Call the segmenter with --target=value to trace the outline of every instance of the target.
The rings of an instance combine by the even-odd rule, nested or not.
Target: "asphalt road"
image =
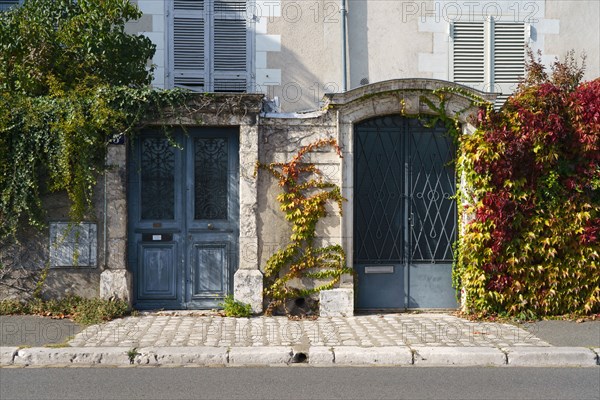
[[[446,368],[409,367],[385,368],[364,367],[360,368],[326,368],[297,366],[293,367],[235,368],[159,368],[153,367],[97,368],[0,368],[0,400],[19,399],[184,399],[433,399],[578,399],[600,399],[600,368],[462,368],[458,367]]]

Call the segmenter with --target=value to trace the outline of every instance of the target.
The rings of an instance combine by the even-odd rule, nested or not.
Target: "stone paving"
[[[514,325],[497,323],[473,322],[447,314],[438,313],[365,315],[348,317],[322,317],[315,320],[291,320],[285,317],[230,318],[212,315],[149,313],[144,315],[115,320],[105,324],[90,326],[75,336],[68,344],[75,347],[176,347],[187,346],[234,347],[265,346],[349,346],[368,347],[401,346],[486,347],[546,347],[551,345],[536,337],[530,332]]]

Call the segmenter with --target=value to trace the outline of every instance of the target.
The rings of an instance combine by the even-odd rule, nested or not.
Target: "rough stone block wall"
[[[262,118],[259,129],[259,138],[260,148],[259,159],[264,164],[276,162],[287,162],[293,158],[302,147],[324,138],[337,138],[336,120],[334,115],[326,113],[307,118]],[[258,230],[259,266],[263,270],[270,256],[276,251],[288,245],[291,232],[290,222],[286,221],[276,199],[281,190],[275,178],[266,171],[261,170],[258,175]],[[331,204],[328,208],[328,215],[320,221],[317,230],[316,246],[322,246],[332,244],[341,244],[341,217],[337,205]],[[342,177],[342,161],[332,149],[319,149],[307,157],[308,161],[315,163],[329,181],[340,185]],[[308,280],[301,282],[295,282],[294,285],[311,287],[316,283]]]
[[[44,269],[50,264],[50,231],[48,226],[40,230],[29,227],[24,227],[18,234],[16,240],[5,240],[0,243],[0,299],[29,299],[33,293]],[[98,296],[100,276],[101,271],[100,267],[103,263],[103,255],[101,250],[103,246],[103,193],[104,183],[101,178],[96,187],[93,201],[96,206],[96,212],[86,218],[86,222],[97,223],[97,257],[95,267],[80,267],[74,266],[50,268],[41,288],[41,296],[46,299],[53,298],[61,298],[67,295],[76,295],[89,298]],[[46,213],[45,219],[46,223],[64,221],[69,221],[69,200],[64,192],[48,193],[42,197],[42,203]]]

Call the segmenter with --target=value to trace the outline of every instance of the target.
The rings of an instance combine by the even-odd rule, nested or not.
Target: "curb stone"
[[[413,346],[414,354],[414,365],[446,366],[450,365],[471,366],[503,366],[507,364],[506,358],[506,354],[499,349],[494,347],[453,347]]]
[[[267,347],[232,347],[229,351],[228,355],[229,357],[228,361],[229,365],[261,365],[284,364],[289,364],[293,355],[293,351],[290,347],[282,346],[271,346]]]
[[[413,362],[413,354],[409,347],[403,346],[368,347],[342,346],[333,348],[334,364],[339,365],[411,365]]]
[[[134,364],[147,364],[160,365],[164,364],[177,365],[193,364],[204,365],[226,365],[228,362],[228,349],[224,347],[149,347],[136,350],[140,354],[136,356]]]
[[[308,365],[400,365],[435,366],[516,366],[533,367],[542,366],[549,367],[590,367],[600,365],[600,348],[591,349],[582,347],[506,347],[502,349],[491,347],[454,347],[412,346],[412,350],[406,346],[371,347],[343,346],[333,348],[325,346],[311,346],[308,351]],[[237,366],[248,365],[261,366],[290,364],[294,353],[292,348],[284,346],[260,347],[210,347],[147,347],[138,349],[134,361],[134,365],[210,365]],[[3,347],[0,352],[0,366],[37,366],[94,365],[124,366],[130,364],[127,347],[99,347],[33,348]]]
[[[19,349],[18,347],[1,347],[0,350],[0,366],[11,365],[13,364],[14,360],[15,357]]]
[[[129,364],[129,360],[125,349],[121,348],[71,348],[67,347],[63,348],[45,348],[29,348],[18,350],[13,362],[14,365],[41,365],[64,364],[104,364],[116,365]]]
[[[566,367],[577,366],[581,367],[586,366],[597,366],[597,354],[589,348],[579,347],[547,347],[541,348],[537,347],[508,347],[502,349],[507,353],[508,365],[519,366],[545,366]]]
[[[308,352],[308,360],[309,364],[316,365],[332,365],[335,361],[334,353],[332,348],[324,346],[311,346]]]

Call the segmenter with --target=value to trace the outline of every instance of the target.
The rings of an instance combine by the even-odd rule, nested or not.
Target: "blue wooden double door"
[[[387,116],[361,122],[354,126],[354,267],[358,277],[357,309],[457,308],[457,303],[452,283],[453,243],[455,239],[457,218],[455,196],[454,146],[445,126],[430,119],[405,118],[400,116]]]
[[[175,131],[168,137],[161,131],[146,131],[132,142],[129,170],[129,223],[128,258],[134,281],[134,306],[139,309],[203,309],[216,307],[231,290],[233,274],[237,268],[239,219],[239,130],[230,128],[191,128],[186,131]]]

